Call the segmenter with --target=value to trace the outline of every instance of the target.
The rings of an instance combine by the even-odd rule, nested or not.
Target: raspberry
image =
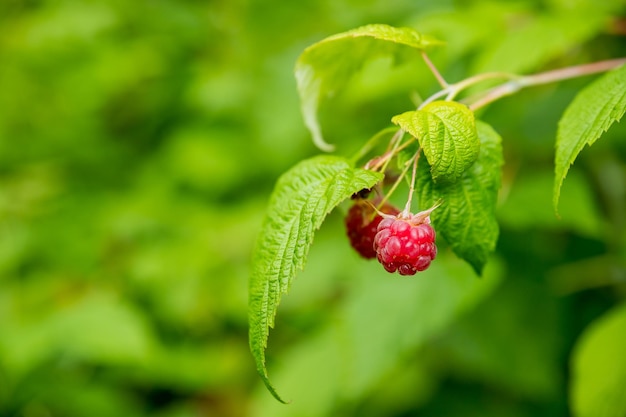
[[[377,232],[374,239],[374,243],[377,259],[389,273],[397,271],[401,275],[413,275],[417,272],[427,269],[437,253],[435,242],[435,232],[426,219],[417,215],[410,218],[385,218],[378,225]]]
[[[376,254],[373,243],[377,230],[379,224],[383,219],[374,209],[370,204],[362,200],[358,200],[350,209],[345,219],[346,229],[351,245],[361,256],[367,259],[375,258]],[[385,204],[380,209],[381,212],[395,215],[400,211],[389,204]]]

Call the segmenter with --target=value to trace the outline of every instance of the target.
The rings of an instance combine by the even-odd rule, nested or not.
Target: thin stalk
[[[448,95],[446,96],[446,100],[449,101],[453,100],[461,91],[467,88],[477,84],[488,80],[497,79],[504,79],[513,80],[522,78],[518,75],[502,72],[491,72],[476,75],[463,80],[450,86]]]
[[[402,217],[408,217],[411,213],[411,208],[412,200],[415,189],[416,173],[420,152],[418,150],[412,159],[412,173],[410,185],[409,193],[405,207],[402,213]]]
[[[365,164],[364,168],[375,171],[384,171],[384,169],[389,160],[393,157],[393,152],[392,154],[391,148],[395,149],[400,140],[404,134],[404,132],[402,129],[398,129],[389,142],[387,149],[383,155],[374,158],[369,161]]]
[[[422,57],[442,88],[446,89],[449,85],[437,69],[428,56],[425,51],[422,50],[421,53]]]
[[[384,162],[380,168],[380,171],[384,173],[387,167],[391,160],[397,153],[401,143],[405,132],[404,130],[400,129],[392,139],[392,141],[395,141],[392,148],[386,152],[387,157]]]
[[[354,165],[362,158],[373,149],[377,142],[385,135],[393,131],[397,131],[399,129],[396,127],[390,127],[380,131],[368,140],[351,159],[352,164]]]
[[[408,162],[405,167],[392,186],[378,205],[378,208],[381,208],[388,200],[393,193],[397,188],[407,173],[411,165]]]
[[[621,58],[617,59],[607,60],[593,63],[574,66],[516,78],[498,86],[488,91],[480,98],[469,105],[469,108],[474,111],[506,96],[513,94],[526,87],[541,85],[564,80],[608,71],[616,68],[626,63],[626,58]]]
[[[399,129],[394,135],[388,144],[386,151],[386,153],[388,153],[397,146],[399,145],[405,132],[401,129]]]
[[[422,102],[418,109],[419,110],[421,109],[428,104],[442,97],[446,96],[450,92],[449,87],[435,93]]]
[[[451,101],[461,92],[467,88],[479,83],[492,79],[504,78],[505,79],[518,79],[522,77],[514,74],[501,72],[491,72],[489,73],[479,74],[468,78],[453,84],[448,85],[447,87],[435,93],[422,102],[418,109],[422,108],[426,105],[444,96],[446,101]]]

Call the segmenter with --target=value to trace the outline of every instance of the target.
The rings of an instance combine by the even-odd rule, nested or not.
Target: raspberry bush
[[[607,60],[528,75],[499,72],[481,73],[453,83],[448,82],[430,59],[428,51],[443,43],[412,29],[378,25],[368,25],[327,38],[305,49],[297,61],[295,71],[304,120],[316,145],[323,151],[331,152],[335,148],[325,140],[317,115],[319,107],[346,85],[357,68],[382,56],[390,56],[395,63],[411,58],[420,59],[441,88],[400,115],[389,115],[392,125],[376,133],[351,157],[335,155],[317,156],[301,162],[280,177],[271,197],[263,226],[254,250],[249,290],[250,347],[260,376],[272,394],[280,401],[284,401],[270,383],[265,364],[265,348],[281,297],[288,290],[297,271],[303,268],[315,232],[330,212],[352,196],[356,197],[345,216],[346,238],[362,258],[378,260],[384,270],[398,275],[413,275],[425,270],[417,279],[437,279],[428,269],[438,255],[437,245],[443,248],[441,254],[448,252],[467,262],[479,276],[495,249],[499,231],[495,213],[504,162],[501,137],[490,125],[477,118],[476,111],[524,88],[597,73],[607,72],[580,92],[568,107],[559,123],[556,143],[553,206],[557,210],[561,187],[571,165],[584,147],[593,143],[626,112],[626,59]],[[396,209],[391,201],[404,203],[403,210]],[[361,191],[372,189],[373,199]]]

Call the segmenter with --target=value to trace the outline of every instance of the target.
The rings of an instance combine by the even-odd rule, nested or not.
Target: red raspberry
[[[351,245],[361,256],[367,259],[375,258],[376,254],[373,243],[377,230],[379,224],[383,219],[374,209],[370,204],[362,200],[358,200],[350,209],[345,219],[346,229]],[[380,209],[381,212],[395,215],[400,211],[389,204],[385,204]]]
[[[374,240],[374,245],[378,260],[389,273],[397,271],[401,275],[413,275],[417,272],[427,269],[437,253],[435,242],[435,230],[426,222],[429,220],[416,216],[409,218],[386,218],[380,222]]]

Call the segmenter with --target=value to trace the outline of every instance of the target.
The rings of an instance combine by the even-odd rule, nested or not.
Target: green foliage
[[[473,69],[477,72],[492,71],[496,70],[525,74],[557,57],[561,56],[567,51],[592,37],[605,23],[606,16],[602,13],[591,12],[583,14],[577,12],[573,13],[548,14],[541,16],[533,17],[522,23],[519,30],[507,37],[503,37],[487,46],[480,60]]]
[[[475,112],[501,136],[506,161],[496,210],[500,228],[497,245],[478,280],[472,266],[458,257],[440,232],[437,243],[440,250],[430,269],[413,278],[394,277],[352,252],[345,236],[343,217],[350,202],[340,203],[324,220],[295,283],[281,302],[267,355],[268,373],[290,405],[279,404],[268,392],[249,353],[248,296],[251,256],[276,179],[298,161],[316,154],[303,121],[293,68],[304,48],[323,38],[377,22],[410,29],[389,32],[393,40],[358,35],[323,43],[319,50],[335,50],[337,71],[339,83],[320,92],[316,109],[325,137],[348,159],[376,132],[383,132],[359,158],[359,163],[383,153],[397,126],[390,123],[391,116],[415,109],[441,87],[419,56],[425,51],[449,85],[488,70],[509,70],[529,74],[626,56],[623,28],[624,0],[541,0],[509,2],[485,0],[310,0],[277,2],[237,1],[0,0],[0,389],[0,416],[189,417],[214,416],[435,417],[564,417],[576,414],[574,392],[596,393],[584,377],[574,379],[577,356],[600,327],[606,347],[595,346],[585,358],[602,369],[602,355],[613,355],[608,377],[624,367],[623,355],[607,351],[623,338],[617,325],[625,292],[626,206],[626,123],[614,123],[594,144],[578,154],[559,198],[559,218],[553,211],[554,149],[558,118],[575,96],[602,74],[526,89]],[[414,32],[445,41],[441,47],[421,49],[407,44]],[[406,201],[407,182],[402,180],[390,200],[398,206]],[[418,142],[405,135],[401,144],[411,141],[397,160],[412,159]],[[393,160],[381,187],[388,190],[399,170]],[[453,97],[469,105],[477,84]],[[611,397],[608,379],[596,380]],[[428,175],[427,157],[418,162]],[[480,158],[464,172],[477,169]]]
[[[256,362],[258,371],[274,396],[283,401],[269,382],[265,365],[265,350],[270,327],[274,327],[274,321],[281,295],[287,292],[297,271],[303,269],[309,248],[313,240],[314,231],[320,227],[327,214],[341,202],[360,190],[370,188],[382,179],[382,175],[371,171],[351,168],[347,161],[338,157],[320,156],[302,162],[284,174],[277,183],[269,203],[263,227],[255,247],[249,289],[249,312],[250,346]]]
[[[406,51],[407,47],[419,50],[441,43],[436,40],[423,35],[411,28],[397,28],[380,24],[371,24],[329,37],[307,48],[300,56],[297,61],[295,71],[301,103],[304,120],[312,135],[315,143],[321,150],[332,150],[333,147],[324,141],[317,117],[318,108],[322,99],[337,93],[347,82],[366,62],[381,56],[392,56],[394,60],[400,62],[410,58]]]
[[[516,272],[508,270],[506,274],[507,278],[495,289],[491,296],[450,326],[438,342],[432,348],[430,353],[437,356],[442,366],[455,376],[473,375],[486,384],[500,386],[515,395],[524,398],[531,402],[557,396],[565,379],[557,362],[564,344],[561,335],[553,330],[559,326],[560,313],[552,298],[536,281],[510,279]],[[528,327],[528,321],[532,321],[533,325]],[[533,320],[539,316],[542,320]]]
[[[572,361],[573,379],[570,392],[573,412],[576,417],[618,417],[626,414],[626,362],[622,359],[626,348],[626,305],[621,305],[608,313],[585,331],[577,345]]]
[[[415,111],[407,112],[394,117],[392,121],[417,138],[431,168],[432,179],[436,182],[455,182],[476,160],[479,154],[480,144],[476,129],[473,112],[463,105],[456,102],[435,101]]]
[[[435,228],[451,246],[457,255],[469,262],[479,275],[495,247],[499,231],[497,220],[495,214],[498,191],[501,183],[501,169],[503,162],[501,138],[488,124],[477,120],[476,126],[477,136],[480,143],[480,153],[475,163],[463,173],[460,179],[453,183],[434,183],[431,179],[431,168],[425,163],[420,164],[417,187],[420,192],[420,200],[423,207],[429,207],[440,201],[442,206],[433,212],[432,217]]]
[[[516,178],[506,199],[498,208],[498,222],[513,230],[521,230],[540,227],[544,230],[562,231],[571,230],[582,236],[587,236],[591,238],[599,238],[605,225],[599,213],[598,203],[594,198],[592,186],[584,176],[574,169],[568,176],[567,187],[563,188],[560,198],[559,217],[555,215],[552,203],[554,182],[554,171],[546,167]],[[528,205],[529,201],[537,203]]]
[[[263,407],[254,416],[269,414],[276,416],[333,414],[329,408],[337,401],[343,401],[349,411],[364,392],[382,401],[387,400],[376,391],[387,388],[392,392],[399,387],[397,378],[411,372],[413,365],[424,366],[427,359],[411,354],[423,348],[448,326],[491,294],[502,279],[503,270],[497,262],[489,264],[482,279],[478,281],[470,267],[450,254],[442,254],[443,262],[437,262],[424,273],[423,279],[389,280],[385,271],[372,274],[370,265],[353,258],[343,260],[354,273],[351,284],[354,288],[343,304],[332,314],[334,318],[315,331],[305,342],[289,347],[284,356],[285,366],[277,368],[274,378],[280,386],[284,386],[292,402],[286,407],[276,402],[264,392],[259,393],[257,402]],[[433,384],[432,376],[422,375],[418,384],[426,389]],[[415,385],[408,385],[406,395],[415,395]],[[395,407],[392,400],[387,407]],[[297,285],[291,294],[299,291]]]
[[[568,107],[559,122],[559,129],[556,143],[555,166],[555,177],[553,203],[556,210],[558,204],[561,188],[569,169],[585,145],[591,145],[605,132],[609,129],[614,122],[619,121],[626,111],[626,65],[618,69],[608,73],[592,83],[580,92]]]
[[[597,68],[593,64],[565,70],[524,77],[509,73],[487,73],[468,78],[457,83],[449,84],[423,51],[422,57],[442,88],[427,99],[417,110],[405,112],[392,118],[392,122],[402,128],[391,139],[384,154],[369,161],[366,165],[374,170],[385,170],[390,160],[395,158],[401,171],[399,180],[405,177],[413,163],[406,209],[402,215],[407,216],[415,185],[423,208],[433,207],[422,214],[436,210],[432,217],[435,228],[459,257],[467,261],[479,276],[496,247],[499,231],[496,213],[498,194],[502,181],[501,170],[504,162],[501,136],[485,122],[476,123],[473,111],[498,99],[516,92],[521,88],[593,73],[613,67],[624,60],[611,61],[611,65]],[[334,149],[323,140],[317,117],[320,96],[335,94],[360,67],[366,61],[382,55],[394,55],[388,50],[396,44],[405,44],[424,50],[420,35],[406,30],[377,25],[363,27],[328,38],[308,48],[300,57],[296,65],[296,73],[304,118],[316,144],[326,150]],[[604,19],[594,14],[587,25],[575,25],[577,30],[569,30],[571,23],[582,17],[578,14],[556,16],[541,16],[529,26],[530,30],[518,32],[519,37],[508,38],[503,51],[507,54],[520,39],[531,42],[547,35],[550,41],[535,49],[535,54],[523,61],[523,65],[533,67],[575,40],[595,32]],[[605,102],[609,91],[617,91],[607,110],[600,110],[595,119],[609,118],[608,125],[622,116],[622,85],[600,87],[601,100]],[[585,105],[574,103],[561,121],[560,128],[577,123],[575,130],[585,127],[589,117],[583,113],[594,93],[582,93],[576,100],[584,100]],[[496,87],[465,99],[466,105],[452,100],[467,89],[497,77],[507,80]],[[257,369],[273,395],[282,401],[268,381],[264,356],[265,342],[260,349],[252,343],[253,354],[257,360]],[[563,140],[557,141],[557,176],[554,197],[556,206],[561,183],[567,172],[559,162]],[[580,148],[570,153],[566,168],[571,164],[584,144],[594,142],[601,132],[608,130],[607,121],[593,123],[602,125],[592,137],[583,139]],[[279,281],[267,267],[253,274],[252,281]],[[275,311],[271,296],[269,302],[265,299],[256,303],[262,306],[270,305],[271,317],[263,322],[262,329],[272,328]],[[357,154],[360,159],[375,147],[382,135],[375,135]],[[497,60],[500,67],[510,65],[517,71],[515,60],[506,59],[504,55]],[[391,45],[381,44],[382,51],[371,46],[374,40],[391,41]],[[416,178],[416,170],[420,154],[427,159],[420,164]],[[271,291],[264,287],[256,292],[265,295]],[[260,339],[252,334],[258,326],[254,320],[251,339]],[[414,138],[404,142],[405,131]],[[277,245],[271,252],[279,253],[283,250]],[[376,191],[384,195],[385,189],[380,187]],[[397,182],[391,187],[390,194],[397,188]],[[266,342],[267,332],[259,338]],[[445,96],[446,101],[434,101]],[[289,274],[286,289],[293,274]],[[283,245],[289,240],[282,236]]]

